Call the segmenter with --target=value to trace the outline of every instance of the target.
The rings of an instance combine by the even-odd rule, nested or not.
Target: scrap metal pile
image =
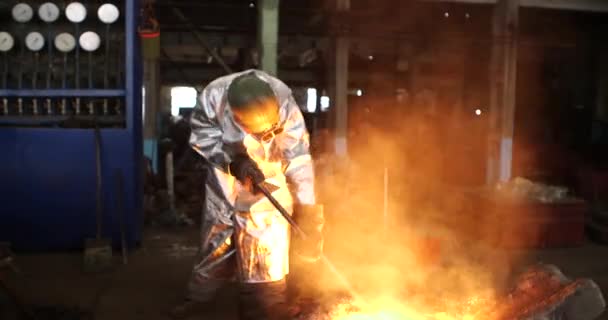
[[[518,279],[514,288],[495,310],[498,319],[539,319],[570,319],[591,320],[597,317],[604,311],[606,304],[599,287],[591,280],[585,279],[570,280],[563,275],[557,267],[550,265],[540,265],[531,268],[522,274]]]
[[[573,200],[573,197],[569,194],[569,190],[567,188],[560,186],[554,186],[532,181],[521,177],[517,177],[512,180],[504,183],[500,183],[496,185],[496,189],[503,195],[532,201],[536,201],[544,203],[556,203],[565,202]]]

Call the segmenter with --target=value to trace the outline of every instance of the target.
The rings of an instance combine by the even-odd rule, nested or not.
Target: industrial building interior
[[[605,298],[608,293],[608,0],[68,0],[0,0],[0,320],[242,319],[380,320],[513,320],[517,319],[608,320]],[[219,129],[221,153],[231,130],[216,118],[201,118],[201,114],[231,117],[242,127],[230,91],[234,82],[221,88],[225,76],[255,68],[258,80],[276,77],[289,88],[287,105],[273,86],[281,108],[293,105],[306,127],[297,142],[306,146],[313,182],[307,190],[322,208],[317,261],[287,268],[287,287],[301,279],[310,295],[288,295],[284,313],[251,318],[243,315],[242,288],[255,283],[241,274],[217,289],[213,297],[188,315],[176,315],[175,308],[183,302],[198,269],[205,262],[212,214],[235,203],[216,203],[211,181],[223,174],[230,178],[220,189],[233,184],[248,188],[233,168],[222,170],[202,149],[200,141],[212,137],[200,127]],[[286,262],[294,265],[299,256],[288,249],[317,237],[303,237],[290,201],[249,177],[251,193],[272,205],[274,217],[289,230],[267,250],[287,250]],[[234,234],[220,240],[217,255],[224,243],[243,260],[238,218],[244,213],[234,208],[226,223]],[[278,148],[295,129],[272,127],[271,144]],[[247,138],[239,140],[241,145],[264,138],[243,129]],[[287,177],[289,192],[302,187]],[[247,226],[257,223],[251,206]],[[211,108],[226,105],[225,114]]]

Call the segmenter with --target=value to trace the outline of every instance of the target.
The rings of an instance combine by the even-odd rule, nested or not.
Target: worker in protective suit
[[[286,276],[289,271],[290,231],[288,223],[265,197],[255,189],[255,185],[264,181],[279,187],[272,194],[294,217],[300,226],[309,236],[305,243],[294,237],[291,244],[292,256],[301,263],[313,263],[321,258],[322,246],[323,210],[315,201],[313,166],[309,150],[308,134],[303,117],[288,87],[278,79],[258,70],[251,70],[219,78],[208,85],[202,93],[192,115],[190,144],[209,164],[205,188],[200,256],[189,281],[187,301],[172,311],[174,317],[185,317],[201,309],[228,280],[239,280],[239,314],[241,319],[280,319],[289,317],[286,305]]]

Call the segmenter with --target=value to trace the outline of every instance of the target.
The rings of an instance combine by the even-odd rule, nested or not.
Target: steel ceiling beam
[[[187,18],[180,9],[175,7],[171,7],[172,11],[175,16],[184,23],[190,27],[192,33],[201,46],[203,48],[214,58],[215,62],[219,64],[224,70],[228,74],[232,73],[231,69],[217,53],[208,45],[198,27]]]
[[[548,9],[569,10],[575,11],[596,12],[608,12],[608,1],[604,0],[520,0],[520,6],[523,7]],[[453,3],[476,4],[496,4],[497,0],[418,0],[424,2],[446,2]]]
[[[575,11],[598,12],[608,12],[608,1],[604,0],[521,0],[521,7],[528,7],[539,8],[552,9],[571,10]]]
[[[474,4],[496,4],[497,0],[418,0],[421,2],[440,2],[455,3]]]

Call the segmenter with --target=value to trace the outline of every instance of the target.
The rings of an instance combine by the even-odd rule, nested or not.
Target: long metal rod
[[[301,229],[289,213],[274,197],[268,189],[262,184],[257,184],[256,186],[266,197],[281,214],[288,222],[294,231],[295,230],[299,237],[305,240],[309,239],[305,232]],[[365,300],[362,299],[361,295],[358,294],[348,280],[335,266],[326,256],[322,254],[321,256],[321,260],[325,266],[329,269],[336,278],[338,278],[342,285],[356,301],[360,304],[366,305]]]
[[[103,219],[102,196],[103,198],[102,190],[103,186],[102,179],[102,148],[101,133],[99,127],[97,123],[95,123],[94,134],[95,149],[96,182],[96,239],[101,240]]]
[[[6,90],[0,89],[0,97],[37,97],[41,98],[46,97],[58,98],[65,97],[95,97],[100,98],[109,97],[107,98],[122,97],[125,95],[125,90],[121,89],[95,89],[91,90],[87,89],[69,89],[65,90],[59,89],[52,89],[48,90],[44,89],[39,89],[35,90],[31,89],[26,89],[22,90],[18,89],[10,89]]]
[[[18,83],[17,90],[21,90],[23,87],[23,62],[25,58],[25,45],[22,43],[20,47],[20,55],[18,71]],[[21,115],[23,114],[23,98],[20,96],[18,96],[17,103],[18,114]],[[2,95],[5,96],[7,95]]]
[[[80,89],[80,46],[76,44],[75,51],[75,87],[76,89]],[[75,99],[74,113],[77,115],[80,115],[81,105],[81,97],[77,96]],[[76,41],[78,42],[80,36],[79,33],[79,24],[75,22],[75,33]]]
[[[204,38],[198,30],[198,27],[193,23],[183,14],[181,10],[175,7],[171,7],[173,12],[181,21],[185,23],[189,26],[191,31],[195,38],[208,54],[210,54],[219,65],[223,68],[226,73],[232,73],[231,69],[224,61],[207,43]]]
[[[32,78],[32,89],[35,90],[37,89],[37,83],[39,68],[39,53],[35,51],[34,56],[34,70]],[[38,101],[35,97],[32,101],[32,105],[33,115],[38,115]]]
[[[110,24],[107,24],[105,30],[105,47],[104,70],[104,89],[108,89],[109,87],[109,65],[108,61],[110,58]],[[103,102],[103,114],[107,116],[108,110],[108,99],[104,99]]]
[[[8,74],[9,72],[8,57],[6,52],[4,52],[2,56],[3,56],[3,65],[2,84],[2,88],[7,90],[8,86]],[[8,107],[8,99],[5,97],[2,98],[2,104],[3,112],[4,116],[9,114]]]
[[[75,48],[75,87],[76,89],[80,89],[80,49],[78,43]],[[77,43],[79,40],[79,36],[80,38],[79,31],[79,24],[75,22],[75,36]]]
[[[124,184],[122,172],[120,169],[115,170],[116,182],[117,193],[116,194],[118,217],[120,227],[121,245],[121,250],[123,262],[124,266],[128,264],[128,250],[126,240],[125,219],[124,196]]]
[[[53,47],[50,42],[52,38],[52,26],[49,22],[47,25],[47,32],[48,38],[49,43],[47,47],[48,61],[48,68],[46,76],[46,89],[51,89],[52,76],[53,70]],[[52,102],[50,98],[47,98],[46,101],[47,114],[52,114]]]
[[[115,76],[115,87],[118,88],[122,88],[123,85],[122,78],[121,70],[125,69],[124,68],[122,61],[123,54],[118,49],[117,51],[118,53],[116,59],[116,63],[115,63],[117,67]],[[121,98],[117,98],[115,101],[115,107],[114,105],[115,113],[117,114],[121,114]],[[117,45],[119,48],[121,45],[120,41]],[[119,39],[122,37],[118,37]]]
[[[89,89],[93,89],[93,53],[89,51],[88,56],[88,62],[89,66],[88,71],[88,85]],[[88,104],[89,114],[93,115],[94,114],[95,114],[93,99],[89,99]]]
[[[63,61],[62,82],[62,89],[66,90],[67,86],[67,78],[68,58],[68,53],[64,51],[63,56]],[[67,113],[67,102],[65,98],[64,97],[61,101],[61,114],[64,115]]]
[[[2,83],[2,87],[3,89],[7,89],[8,87],[8,74],[9,72],[8,67],[9,69],[8,61],[8,57],[6,52],[5,51],[2,55],[3,59],[3,66]]]

